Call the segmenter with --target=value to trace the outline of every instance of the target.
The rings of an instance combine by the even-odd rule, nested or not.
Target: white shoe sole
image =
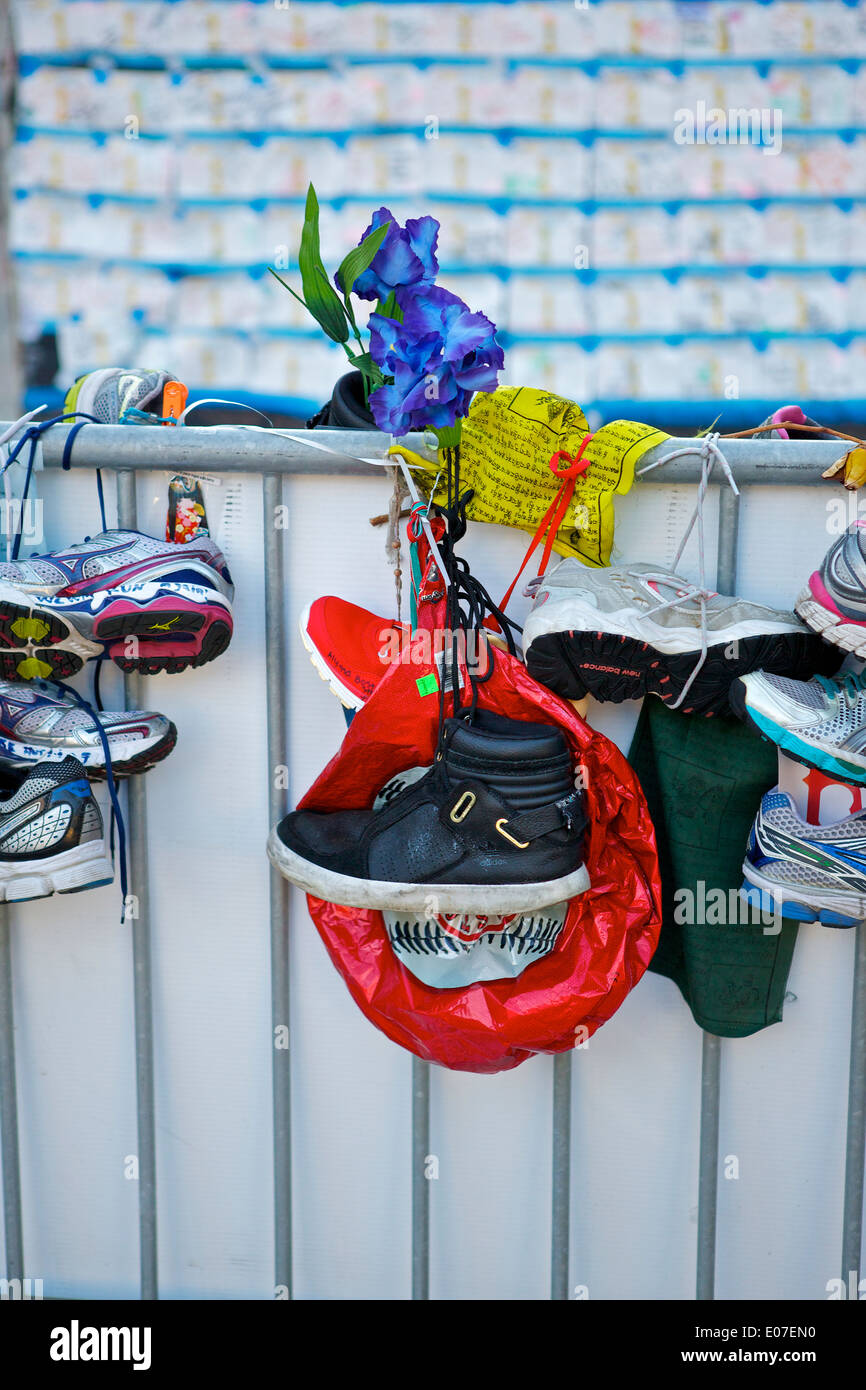
[[[0,737],[0,765],[10,765],[19,768],[23,765],[31,767],[41,762],[59,763],[69,756],[74,757],[94,775],[105,773],[105,756],[101,746],[88,748],[75,746],[61,747],[25,743],[14,739]],[[159,734],[145,738],[120,740],[113,738],[109,743],[112,760],[112,769],[115,776],[126,775],[125,764],[134,764],[132,771],[149,770],[148,754],[165,743],[170,730],[166,730]],[[166,754],[161,754],[156,761],[161,761]]]
[[[343,684],[327,664],[310,637],[307,629],[312,603],[303,610],[299,620],[299,632],[304,646],[316,671],[332,692],[345,707],[356,711],[362,708],[365,701]]]
[[[795,610],[813,630],[817,631],[827,641],[841,648],[845,651],[866,659],[866,625],[850,623],[840,616],[829,611],[815,600],[808,585],[799,595],[795,604]]]
[[[777,881],[760,873],[746,860],[743,864],[743,875],[748,883],[766,893],[778,904],[789,902],[803,905],[816,911],[824,910],[860,920],[866,919],[866,896],[848,892],[817,888],[813,885]]]
[[[570,874],[544,883],[526,884],[423,884],[361,879],[337,873],[319,866],[292,851],[282,842],[274,829],[270,833],[267,850],[271,862],[283,876],[317,898],[340,905],[379,910],[402,911],[408,909],[416,910],[429,917],[444,913],[470,913],[507,914],[534,911],[581,894],[591,886],[585,865]]]
[[[54,893],[69,892],[112,882],[114,875],[113,866],[107,855],[104,841],[99,838],[39,861],[0,861],[0,901],[13,902],[48,896]]]
[[[676,655],[701,651],[700,625],[676,628],[657,624],[650,614],[644,614],[633,605],[613,612],[604,612],[574,593],[568,597],[550,600],[531,612],[524,625],[523,643],[525,652],[539,636],[570,631],[589,631],[628,637],[645,643],[665,654]],[[708,632],[708,647],[713,647],[753,637],[801,632],[802,626],[793,619],[789,622],[755,619]]]

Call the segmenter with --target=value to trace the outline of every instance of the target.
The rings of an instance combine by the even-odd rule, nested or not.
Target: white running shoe
[[[845,673],[832,680],[820,675],[805,683],[758,670],[734,681],[729,700],[733,711],[793,758],[843,781],[866,784],[866,674]]]
[[[866,812],[861,811],[833,825],[813,826],[801,820],[791,798],[777,788],[764,795],[752,828],[743,869],[745,881],[740,895],[763,911],[777,913],[785,919],[820,923],[828,926],[849,927],[866,918]]]

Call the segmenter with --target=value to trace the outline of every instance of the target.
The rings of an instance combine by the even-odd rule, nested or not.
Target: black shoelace
[[[474,495],[473,488],[460,493],[460,445],[443,450],[447,480],[447,505],[438,509],[446,521],[446,533],[439,547],[449,580],[446,592],[446,628],[451,640],[450,665],[450,681],[453,697],[453,717],[472,723],[478,704],[478,687],[490,680],[495,664],[495,650],[490,644],[484,622],[487,617],[494,618],[503,634],[509,654],[516,655],[515,633],[521,632],[520,627],[505,615],[493,600],[485,587],[471,572],[467,561],[456,553],[456,546],[467,530],[467,508]],[[443,666],[440,687],[437,751],[441,748],[445,719],[446,659],[443,651]],[[469,703],[465,704],[461,697],[461,665],[465,670],[471,693]],[[482,652],[486,653],[486,669],[482,675],[478,670]]]

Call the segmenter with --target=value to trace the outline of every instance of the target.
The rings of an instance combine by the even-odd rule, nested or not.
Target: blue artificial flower
[[[494,391],[504,360],[503,350],[495,340],[495,325],[481,313],[472,313],[459,297],[440,287],[431,285],[403,298],[403,323],[374,312],[369,319],[371,356],[385,374],[395,379],[372,393],[368,402],[378,428],[398,436],[416,428],[444,429],[466,415],[474,391]]]
[[[361,299],[386,301],[393,289],[400,300],[400,291],[407,287],[421,287],[434,281],[439,268],[435,252],[440,224],[434,217],[426,216],[416,219],[407,219],[405,228],[401,228],[389,210],[382,207],[372,214],[372,219],[361,240],[386,222],[391,222],[385,238],[369,267],[354,282],[352,292]],[[335,277],[338,288],[342,289],[339,277]]]

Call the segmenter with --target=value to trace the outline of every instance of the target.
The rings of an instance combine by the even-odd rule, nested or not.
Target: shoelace
[[[121,924],[125,922],[128,885],[125,824],[115,782],[109,740],[95,709],[73,687],[62,681],[33,680],[31,684],[49,694],[59,691],[72,698],[78,707],[87,713],[93,721],[102,746],[105,760],[105,774],[112,812],[112,821],[110,837],[110,848],[114,859],[113,828],[116,823],[117,829],[119,868],[122,901]]]
[[[735,496],[740,494],[730,467],[718,444],[719,433],[707,434],[700,444],[690,444],[658,461],[647,465],[636,471],[641,475],[681,457],[699,456],[701,460],[701,474],[695,507],[683,535],[671,568],[675,572],[694,528],[697,523],[699,558],[699,585],[684,585],[684,591],[671,599],[655,606],[655,612],[680,606],[687,602],[699,601],[701,616],[700,626],[701,644],[700,655],[677,700],[670,703],[669,708],[679,708],[707,659],[708,641],[706,614],[706,602],[717,594],[707,587],[706,578],[703,506],[714,466],[718,462]]]
[[[3,462],[2,469],[7,500],[7,516],[10,495],[8,470],[21,454],[25,445],[29,445],[26,467],[25,479],[20,501],[21,505],[8,558],[14,562],[19,558],[24,512],[24,504],[27,500],[38,450],[42,435],[58,424],[71,420],[80,421],[71,428],[65,442],[61,465],[64,470],[71,468],[71,454],[74,441],[83,426],[90,422],[100,423],[93,416],[80,412],[73,412],[54,417],[48,420],[33,422],[33,418],[43,406],[21,418],[0,437],[0,445],[8,442],[24,424],[28,425]],[[96,469],[97,489],[103,528],[107,530],[101,470]]]
[[[446,627],[452,635],[451,668],[451,683],[453,699],[452,716],[472,724],[478,704],[479,687],[491,678],[494,667],[494,654],[484,630],[485,620],[491,617],[505,637],[510,655],[517,653],[513,634],[522,630],[503,613],[482,584],[472,575],[467,562],[456,554],[455,547],[467,530],[466,510],[475,493],[471,488],[461,494],[460,477],[460,446],[444,450],[447,479],[447,506],[439,508],[446,519],[447,528],[442,547],[449,582],[446,593]],[[486,672],[480,676],[474,662],[468,660],[468,639],[471,631],[476,642],[484,642],[488,660]],[[440,687],[437,753],[442,750],[445,714],[445,686],[443,661],[443,678]],[[471,693],[469,704],[464,706],[461,697],[461,637],[463,645],[463,666]]]
[[[859,672],[841,672],[831,679],[817,673],[814,678],[824,689],[831,698],[840,695],[844,695],[852,705],[856,700],[866,689],[866,670]]]

